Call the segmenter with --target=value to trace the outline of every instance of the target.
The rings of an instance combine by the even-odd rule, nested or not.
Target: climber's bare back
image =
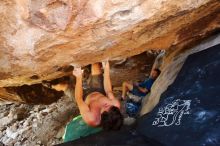
[[[86,98],[85,102],[88,106],[90,110],[90,111],[94,117],[95,120],[91,122],[87,122],[88,125],[93,126],[98,126],[100,123],[101,117],[101,113],[104,111],[108,111],[112,106],[116,106],[116,107],[120,108],[120,102],[118,100],[114,99],[110,99],[102,94],[103,93],[97,92],[93,92],[89,94]],[[87,117],[88,116],[85,116],[85,120]]]
[[[105,107],[106,111],[107,110],[112,106],[120,107],[120,102],[118,100],[114,99],[110,99],[101,93],[97,92],[94,92],[90,94],[86,97],[85,103],[90,107],[90,110],[100,115],[100,107]]]

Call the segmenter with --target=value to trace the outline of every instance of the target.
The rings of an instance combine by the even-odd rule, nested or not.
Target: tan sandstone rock
[[[30,102],[39,103],[28,99],[24,99],[17,95],[5,89],[4,87],[19,86],[26,84],[30,85],[40,83],[44,80],[50,80],[58,78],[68,74],[69,72],[68,68],[70,64],[76,66],[84,66],[99,61],[108,59],[113,60],[126,58],[143,52],[147,50],[154,50],[165,49],[172,52],[184,47],[190,48],[193,41],[198,43],[198,41],[210,35],[220,28],[220,4],[219,0],[153,0],[80,0],[16,0],[1,0],[0,3],[0,92],[0,99],[5,100],[24,102]]]

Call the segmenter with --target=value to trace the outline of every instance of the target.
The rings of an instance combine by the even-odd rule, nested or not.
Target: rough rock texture
[[[220,44],[220,32],[219,34],[212,37],[202,42],[198,45],[189,49],[182,47],[177,50],[172,51],[162,55],[156,59],[154,66],[159,67],[163,70],[161,74],[155,82],[153,86],[152,87],[151,92],[148,96],[147,95],[143,101],[143,106],[141,111],[141,115],[148,113],[157,105],[160,100],[161,95],[168,87],[170,85],[173,83],[182,67],[185,61],[189,55],[209,48],[218,44]]]
[[[72,99],[66,97],[62,97],[61,99],[54,103],[50,105],[35,105],[19,104],[1,105],[0,108],[0,146],[2,143],[8,146],[42,146],[47,145],[49,146],[63,142],[62,141],[62,137],[64,133],[64,129],[67,123],[75,116],[79,114],[79,112],[75,105],[73,104]]]
[[[112,78],[112,83],[113,87],[116,87],[116,89],[121,86],[121,82],[127,80],[135,80],[133,81],[145,80],[143,79],[150,75],[149,74],[153,64],[156,57],[159,52],[157,51],[149,51],[151,52],[144,53],[131,57],[130,58],[118,61],[112,61],[111,64],[111,69],[110,73]],[[0,103],[12,103],[8,101],[8,97],[11,101],[18,101],[20,98],[19,102],[33,104],[50,104],[57,101],[58,99],[64,95],[64,93],[53,90],[45,87],[40,84],[34,84],[32,85],[25,85],[12,87],[8,87],[0,88],[0,101],[5,101]],[[55,84],[59,83],[68,82],[70,76],[64,76],[64,77],[56,79],[51,81],[51,84]],[[88,80],[89,76],[91,72],[90,70],[90,66],[88,66],[84,68],[84,82],[85,84]],[[73,87],[74,89],[74,84]],[[121,96],[120,94],[119,97]]]
[[[169,0],[105,0],[44,0],[43,2],[39,0],[0,0],[0,88],[1,91],[0,98],[5,100],[20,101],[25,101],[18,96],[14,96],[7,92],[4,87],[38,84],[44,80],[52,80],[67,75],[72,68],[68,65],[82,66],[107,59],[111,60],[124,58],[138,54],[151,49],[165,49],[174,48],[169,51],[174,51],[184,47],[189,48],[192,41],[197,41],[212,34],[220,28],[220,4],[219,0],[187,0],[183,1]]]

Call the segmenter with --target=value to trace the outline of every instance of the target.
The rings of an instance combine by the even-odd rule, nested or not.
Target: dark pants
[[[99,92],[104,95],[106,95],[104,88],[103,81],[103,75],[101,74],[99,75],[90,75],[88,82],[88,87],[86,89],[85,88],[83,93],[84,101],[88,95],[94,92]]]

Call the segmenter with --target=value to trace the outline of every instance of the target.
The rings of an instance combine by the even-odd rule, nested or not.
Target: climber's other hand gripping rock
[[[74,68],[73,73],[74,76],[77,77],[78,77],[82,76],[83,72],[84,71],[80,68],[82,67],[76,67],[78,68]]]

